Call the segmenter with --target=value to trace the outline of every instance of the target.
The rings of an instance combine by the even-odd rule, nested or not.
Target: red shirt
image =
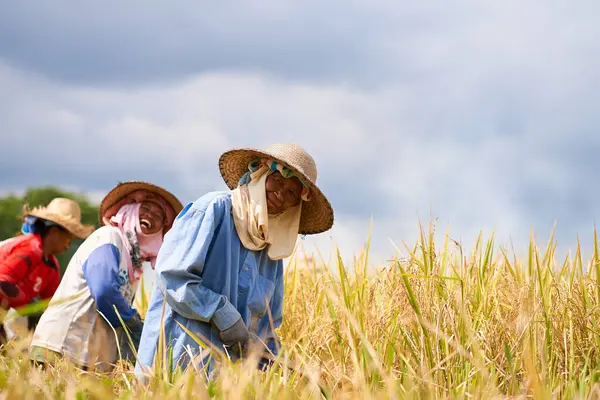
[[[48,299],[52,297],[60,283],[59,263],[55,256],[50,256],[46,261],[44,258],[41,237],[35,234],[29,234],[16,237],[5,242],[0,248],[0,281],[14,283],[19,289],[19,295],[7,298],[10,307],[16,308],[27,304],[39,295],[43,299]]]

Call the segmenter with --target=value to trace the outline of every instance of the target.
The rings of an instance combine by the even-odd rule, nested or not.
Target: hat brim
[[[257,158],[270,158],[284,165],[302,178],[303,182],[310,187],[311,193],[311,199],[307,202],[303,202],[299,228],[299,234],[308,235],[321,233],[327,231],[333,226],[334,220],[334,211],[329,201],[316,184],[315,184],[304,174],[281,158],[269,153],[265,151],[249,148],[239,148],[230,150],[222,154],[219,160],[219,166],[220,172],[228,188],[233,190],[237,187],[240,179],[248,170],[248,164]]]
[[[182,203],[178,200],[176,196],[167,190],[157,185],[148,182],[140,181],[129,181],[125,182],[121,182],[106,195],[102,201],[99,210],[99,216],[100,224],[104,226],[103,218],[110,210],[113,207],[130,194],[139,190],[144,190],[155,194],[161,197],[171,206],[173,213],[172,220],[180,213],[183,208]],[[173,221],[171,220],[165,230],[165,233],[169,230],[172,225]]]
[[[63,216],[56,214],[47,212],[46,207],[38,207],[26,212],[23,216],[31,216],[53,222],[70,232],[76,238],[84,240],[95,230],[95,226],[83,224],[71,218],[64,218]]]

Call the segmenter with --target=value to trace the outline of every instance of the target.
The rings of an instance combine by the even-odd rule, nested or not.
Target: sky
[[[0,0],[0,193],[19,192],[30,186],[53,184],[85,193],[97,201],[120,180],[147,180],[173,191],[185,204],[209,191],[226,189],[216,166],[219,154],[233,147],[264,147],[277,142],[296,142],[314,156],[318,169],[318,184],[335,208],[335,224],[331,231],[302,239],[303,248],[329,256],[336,245],[347,260],[362,250],[372,221],[371,249],[374,264],[392,258],[403,243],[413,246],[418,239],[419,220],[426,225],[434,219],[440,241],[446,229],[468,249],[482,230],[484,238],[494,233],[498,244],[525,251],[532,229],[541,245],[547,240],[555,223],[559,255],[574,249],[579,235],[586,254],[592,250],[594,225],[600,214],[600,185],[595,184],[600,164],[600,40],[600,1],[423,1],[419,2],[381,1],[235,1],[227,4],[191,1],[116,2],[18,1]]]

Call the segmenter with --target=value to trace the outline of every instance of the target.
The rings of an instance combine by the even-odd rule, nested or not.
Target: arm
[[[113,304],[117,309],[119,314],[125,323],[138,314],[128,303],[119,290],[119,268],[120,256],[119,251],[114,244],[103,244],[91,253],[83,265],[83,273],[91,294],[96,303],[97,310],[103,314],[111,325],[116,328],[122,327],[121,323],[113,307]]]
[[[0,265],[0,288],[5,299],[8,303],[8,306],[16,308],[26,305],[30,300],[29,296],[22,290],[20,286],[23,280],[27,275],[32,266],[39,262],[39,256],[36,254],[30,254],[20,251],[18,251],[6,258]]]
[[[17,251],[10,255],[0,263],[0,274],[2,277],[2,281],[18,284],[24,279],[32,268],[40,262],[41,257],[36,254],[29,254],[23,251]]]
[[[168,303],[174,311],[186,318],[208,322],[212,320],[218,329],[222,331],[232,326],[241,316],[235,308],[226,297],[207,288],[203,283],[202,274],[223,274],[223,265],[209,267],[205,263],[214,235],[215,231],[229,210],[224,201],[217,198],[201,208],[193,208],[191,204],[182,211],[175,221],[172,228],[166,235],[157,260],[156,271],[156,279],[157,285],[163,292]],[[223,259],[228,256],[224,254]]]

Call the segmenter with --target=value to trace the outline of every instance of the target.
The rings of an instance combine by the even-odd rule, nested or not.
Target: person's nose
[[[283,204],[285,200],[284,196],[280,191],[276,191],[275,193],[278,201],[280,203],[279,205]]]

